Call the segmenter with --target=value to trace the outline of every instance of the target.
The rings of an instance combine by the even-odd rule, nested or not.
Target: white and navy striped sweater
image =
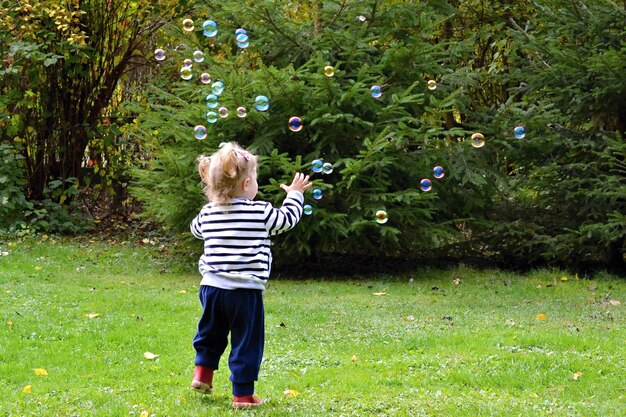
[[[291,229],[300,221],[303,211],[303,194],[298,191],[291,191],[287,195],[281,207],[276,209],[268,202],[254,201],[244,198],[236,198],[228,205],[220,206],[209,203],[205,205],[191,223],[190,228],[195,237],[204,240],[204,252],[199,261],[199,269],[203,277],[201,284],[226,289],[234,289],[243,288],[264,290],[271,268],[272,259],[270,237]]]

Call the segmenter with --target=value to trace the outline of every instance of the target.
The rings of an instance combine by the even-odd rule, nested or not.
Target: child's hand
[[[294,175],[294,178],[289,186],[280,183],[280,187],[287,192],[294,191],[299,191],[302,193],[313,185],[309,180],[309,176],[299,172]]]

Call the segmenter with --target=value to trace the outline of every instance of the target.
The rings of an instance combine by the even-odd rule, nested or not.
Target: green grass
[[[266,292],[266,349],[256,393],[269,401],[254,411],[232,411],[226,357],[216,375],[216,394],[205,397],[189,390],[194,356],[191,343],[200,309],[197,299],[198,274],[172,271],[170,256],[151,247],[90,242],[54,242],[50,239],[0,244],[0,251],[11,252],[0,259],[0,416],[220,416],[235,415],[278,416],[612,416],[626,415],[626,327],[624,305],[612,305],[626,301],[626,281],[603,273],[583,280],[559,271],[538,271],[523,276],[501,271],[478,271],[462,267],[445,271],[424,269],[402,277],[370,276],[359,280],[334,280],[321,271],[318,281],[273,280]],[[144,351],[160,355],[156,360],[145,360]],[[282,395],[287,388],[300,393],[292,398]],[[35,375],[35,368],[46,368],[48,376]],[[32,393],[22,392],[26,385],[32,385]],[[537,314],[545,314],[548,320],[537,320]]]

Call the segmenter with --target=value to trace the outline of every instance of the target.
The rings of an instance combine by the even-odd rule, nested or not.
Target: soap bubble
[[[193,64],[193,61],[191,59],[187,58],[183,60],[183,66],[191,68]]]
[[[194,129],[194,135],[196,139],[201,140],[205,139],[207,136],[207,130],[205,126],[201,125],[197,125]]]
[[[242,49],[243,49],[247,48],[250,44],[249,41],[244,41],[246,42],[237,42],[237,46]]]
[[[228,117],[228,109],[225,107],[220,107],[218,111],[218,113],[219,117],[224,118]]]
[[[388,215],[386,211],[384,210],[378,210],[375,215],[376,222],[380,224],[383,224],[387,222],[388,220]]]
[[[370,92],[372,97],[375,98],[380,98],[382,95],[382,89],[380,86],[376,85],[375,85],[371,87]]]
[[[435,80],[429,80],[427,83],[427,88],[430,90],[435,90],[437,88],[437,84]]]
[[[222,94],[224,89],[224,85],[223,82],[219,81],[217,81],[212,84],[212,93],[219,96],[220,95]]]
[[[157,61],[163,61],[166,57],[165,52],[164,50],[159,48],[154,51],[154,56]]]
[[[239,33],[241,34],[236,35],[236,42],[239,43],[244,43],[248,42],[248,38],[247,34],[243,33]]]
[[[218,120],[218,114],[214,111],[208,111],[206,115],[207,119],[208,122],[212,124],[216,123]]]
[[[260,111],[266,111],[268,110],[270,106],[268,97],[261,95],[260,95],[255,98],[255,108]]]
[[[235,34],[236,36],[242,34],[247,34],[247,31],[243,28],[239,28],[235,30]]]
[[[189,32],[193,31],[194,29],[194,23],[192,19],[187,18],[182,21],[182,27],[184,31]]]
[[[212,80],[209,73],[202,73],[200,76],[200,80],[203,84],[207,84],[211,83]]]
[[[213,94],[210,94],[206,96],[206,103],[209,108],[216,108],[218,105],[218,99],[217,95]]]
[[[322,170],[324,174],[329,174],[333,172],[333,165],[329,162],[323,163]]]
[[[204,21],[202,26],[203,28],[203,34],[208,37],[212,37],[216,36],[218,31],[216,22],[215,22],[211,20],[208,20]]]
[[[311,168],[314,173],[318,173],[322,172],[323,168],[323,161],[319,159],[314,159],[311,164]]]
[[[526,134],[526,132],[524,126],[523,126],[519,125],[521,126],[516,126],[513,131],[515,139],[521,139],[525,138]]]
[[[484,146],[485,144],[484,135],[480,133],[474,133],[471,137],[471,145],[476,148],[480,148]]]
[[[190,80],[193,76],[192,72],[191,67],[183,66],[180,70],[180,75],[183,80]]]
[[[247,115],[247,111],[245,107],[241,106],[239,107],[238,107],[236,111],[237,115],[237,117],[241,118],[245,118]]]
[[[289,129],[294,132],[298,132],[303,129],[303,125],[302,120],[298,117],[294,117],[289,118],[288,125]]]
[[[420,182],[420,188],[421,190],[426,192],[431,190],[432,188],[432,184],[430,179],[422,179]]]
[[[439,179],[443,178],[445,174],[445,171],[443,167],[441,166],[435,166],[433,169],[433,174],[434,178]]]
[[[204,60],[204,54],[201,50],[197,50],[193,52],[193,60],[197,63],[203,62]]]
[[[324,67],[324,72],[325,76],[329,77],[333,77],[334,75],[334,70],[333,66],[328,65]]]
[[[313,207],[312,206],[307,204],[308,205],[304,205],[303,210],[304,214],[307,215],[312,215],[313,211]]]
[[[312,195],[315,200],[319,200],[321,199],[323,195],[323,191],[320,189],[315,189],[312,191]]]

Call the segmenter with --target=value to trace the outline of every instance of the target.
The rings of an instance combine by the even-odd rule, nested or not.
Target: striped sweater
[[[244,198],[237,198],[225,206],[218,206],[211,203],[206,204],[192,221],[190,227],[192,234],[204,242],[204,252],[199,261],[199,269],[202,275],[201,285],[208,285],[225,289],[234,289],[243,288],[264,290],[270,273],[272,260],[270,237],[291,229],[300,221],[303,211],[303,194],[297,190],[288,193],[281,207],[276,209],[268,202],[254,201]]]

